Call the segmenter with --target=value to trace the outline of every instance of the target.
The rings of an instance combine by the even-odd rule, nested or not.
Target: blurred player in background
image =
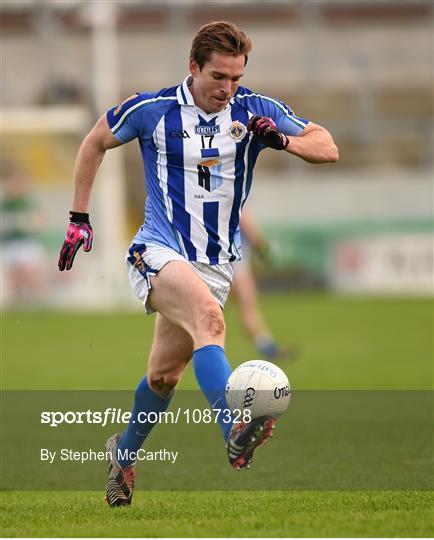
[[[234,262],[234,272],[231,291],[236,301],[242,323],[261,356],[267,360],[288,359],[294,359],[296,355],[295,346],[287,344],[283,346],[278,343],[272,333],[262,313],[259,302],[259,293],[256,279],[252,263],[252,256],[255,255],[260,259],[261,263],[266,265],[271,263],[271,255],[269,246],[260,229],[255,222],[250,211],[244,206],[240,221],[240,227],[242,251],[242,260]]]
[[[241,210],[251,187],[253,167],[260,151],[267,147],[292,154],[312,163],[335,162],[338,158],[337,148],[327,130],[295,115],[284,103],[239,86],[251,48],[251,42],[244,33],[231,23],[220,21],[203,26],[194,37],[190,54],[189,74],[181,84],[152,93],[137,93],[107,112],[96,124],[81,145],[75,166],[73,203],[68,231],[59,257],[59,270],[70,269],[77,251],[81,245],[90,252],[93,235],[88,212],[91,191],[97,171],[106,151],[135,139],[139,140],[146,173],[147,196],[144,222],[137,233],[127,255],[127,265],[131,285],[147,313],[157,312],[154,337],[146,375],[137,387],[130,423],[123,435],[114,435],[106,442],[110,456],[107,499],[110,506],[131,504],[135,474],[134,455],[151,431],[153,424],[137,421],[148,412],[158,413],[166,410],[174,393],[174,389],[191,357],[198,383],[213,409],[220,409],[218,420],[227,448],[230,463],[236,469],[249,467],[255,447],[267,441],[275,422],[270,416],[258,418],[247,424],[231,422],[230,413],[226,415],[225,386],[232,369],[224,353],[225,327],[222,309],[228,296],[232,278],[234,261],[241,259],[241,246],[238,233]]]
[[[45,286],[45,252],[40,237],[42,227],[44,222],[43,217],[37,206],[28,178],[24,174],[11,170],[11,166],[6,163],[2,168],[0,209],[1,207],[1,236],[2,303],[26,308],[41,304],[44,300]],[[2,297],[5,292],[7,297]]]

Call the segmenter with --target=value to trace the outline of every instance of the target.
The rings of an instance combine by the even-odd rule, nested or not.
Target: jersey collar
[[[176,94],[177,94],[178,103],[181,105],[195,106],[194,100],[188,86],[188,82],[191,77],[190,75],[184,79],[183,83],[178,86]]]
[[[178,102],[180,105],[184,105],[196,107],[194,100],[189,88],[189,83],[191,79],[191,75],[189,75],[184,79],[183,83],[178,86],[176,93]],[[204,113],[206,116],[213,117],[218,115],[222,112],[231,107],[233,103],[234,98],[232,98],[223,110],[218,113],[212,113],[208,114]]]

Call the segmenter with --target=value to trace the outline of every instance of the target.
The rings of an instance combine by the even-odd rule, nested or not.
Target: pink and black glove
[[[76,253],[82,244],[85,252],[91,251],[93,238],[93,232],[89,220],[89,214],[70,211],[70,222],[60,254],[58,263],[58,267],[60,271],[71,269]]]
[[[253,116],[250,121],[247,127],[248,130],[253,132],[261,141],[264,144],[268,147],[278,150],[283,150],[288,146],[289,140],[287,136],[279,131],[278,127],[271,118],[258,116]]]

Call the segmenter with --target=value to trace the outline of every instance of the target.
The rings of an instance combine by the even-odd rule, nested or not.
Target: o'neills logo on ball
[[[247,128],[245,125],[238,121],[234,121],[231,125],[228,132],[230,136],[238,142],[239,141],[243,139],[247,132]]]
[[[279,399],[283,397],[287,397],[291,392],[288,385],[287,385],[283,387],[276,387],[274,390],[274,397],[275,399]]]

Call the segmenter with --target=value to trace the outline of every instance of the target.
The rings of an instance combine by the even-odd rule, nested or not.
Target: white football
[[[226,400],[229,408],[233,411],[242,411],[246,409],[250,410],[252,419],[264,416],[271,416],[276,419],[286,410],[289,404],[291,396],[291,391],[288,379],[284,372],[277,366],[270,362],[261,360],[252,360],[244,363],[237,367],[232,373],[227,381],[226,390]]]

